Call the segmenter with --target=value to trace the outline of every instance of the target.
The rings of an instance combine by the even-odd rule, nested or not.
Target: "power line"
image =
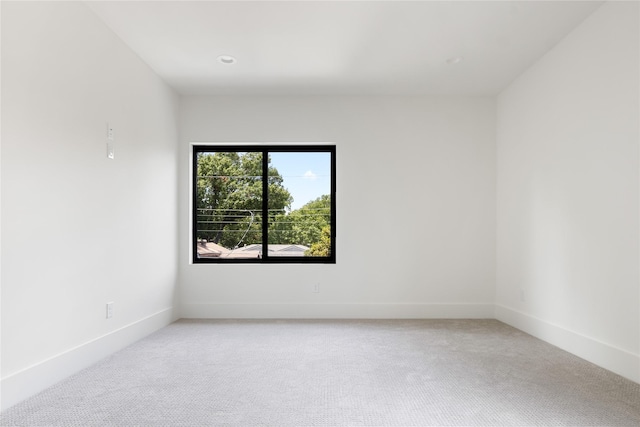
[[[245,209],[237,209],[215,208],[197,208],[198,211],[211,211],[234,212],[262,212],[262,209],[255,209],[251,210]],[[308,211],[327,210],[331,209],[327,207],[323,207],[321,208],[301,208],[296,211]],[[282,209],[268,209],[267,212],[287,212],[286,210]]]
[[[315,174],[313,175],[268,175],[267,178],[301,178],[308,179],[323,178],[330,177],[330,175],[322,174]],[[197,178],[262,178],[264,175],[197,175]]]

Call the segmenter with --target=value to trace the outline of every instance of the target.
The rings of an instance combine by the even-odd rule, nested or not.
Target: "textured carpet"
[[[372,320],[360,321],[238,320],[181,320],[1,414],[0,426],[426,426],[640,426],[640,386],[494,320]]]

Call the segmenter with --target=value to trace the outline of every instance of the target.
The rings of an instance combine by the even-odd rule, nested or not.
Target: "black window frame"
[[[226,143],[224,144],[192,144],[192,168],[191,181],[192,215],[191,240],[193,264],[336,264],[336,145],[332,144],[274,145],[258,144],[240,144]],[[241,258],[199,258],[197,248],[198,244],[197,231],[197,190],[198,154],[208,152],[262,152],[262,256],[258,258],[245,259]],[[277,152],[314,152],[331,153],[331,189],[330,197],[331,203],[330,256],[269,256],[268,245],[269,216],[268,211],[268,154]]]

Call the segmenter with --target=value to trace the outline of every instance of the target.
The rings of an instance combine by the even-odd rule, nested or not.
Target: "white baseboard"
[[[181,305],[180,314],[182,318],[287,318],[310,319],[414,319],[437,318],[494,318],[494,304],[320,304],[297,303],[281,304],[225,304],[203,303],[185,303]]]
[[[640,355],[623,350],[521,312],[500,305],[486,304],[224,304],[188,303],[182,305],[179,313],[182,318],[287,318],[314,319],[417,319],[440,318],[494,318],[613,372],[640,384]],[[1,395],[0,410],[6,409],[91,365],[174,321],[174,309],[168,308],[131,324],[1,379]]]
[[[172,308],[168,308],[145,318],[59,354],[20,371],[9,375],[1,380],[1,395],[0,410],[6,409],[70,376],[167,325],[175,320]]]
[[[601,367],[640,384],[640,355],[610,345],[535,317],[501,305],[495,305],[495,318],[505,323]]]

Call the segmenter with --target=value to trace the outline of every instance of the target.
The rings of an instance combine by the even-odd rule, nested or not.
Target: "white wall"
[[[2,148],[2,132],[1,128],[2,120],[2,85],[0,84],[0,243],[1,241],[2,228],[1,226],[2,212],[1,205],[2,207],[1,185],[2,167],[1,154]],[[2,364],[2,340],[1,336],[2,324],[2,313],[1,309],[2,305],[2,270],[1,243],[0,246],[0,371]],[[0,82],[2,81],[2,69],[1,62],[2,57],[0,48]],[[2,388],[0,383],[0,411],[2,408]],[[2,2],[0,2],[0,24],[2,21]],[[2,31],[0,31],[0,47],[2,46]]]
[[[177,266],[177,133],[176,120],[177,96],[80,2],[2,2],[2,289],[2,407],[6,407],[156,329],[171,321]],[[115,127],[116,160],[106,159],[106,121]],[[105,302],[115,301],[115,318],[106,321]]]
[[[180,110],[180,282],[181,316],[188,317],[492,317],[495,279],[495,102],[489,98],[390,97],[183,97]],[[337,265],[190,265],[189,260],[189,174],[190,142],[334,142],[337,146]],[[320,293],[312,293],[311,284],[320,282]]]
[[[638,3],[612,3],[604,5],[517,80],[498,97],[497,154],[497,318],[636,381],[640,381],[639,188],[639,44]]]
[[[2,2],[2,69],[1,246],[2,408],[10,405],[174,319],[175,278],[179,278],[180,315],[190,317],[494,317],[500,319],[640,382],[640,214],[638,92],[638,4],[606,4],[498,97],[497,108],[492,98],[396,97],[186,97],[181,100],[83,5],[75,2]],[[338,169],[337,265],[191,265],[189,261],[189,143],[198,141],[241,142],[336,142]],[[116,128],[116,160],[107,160],[104,134],[107,120]],[[115,301],[115,318],[105,320],[105,302]],[[381,206],[399,209],[395,216],[388,215]],[[321,291],[313,294],[311,284],[319,282]],[[175,123],[180,108],[180,136]]]

